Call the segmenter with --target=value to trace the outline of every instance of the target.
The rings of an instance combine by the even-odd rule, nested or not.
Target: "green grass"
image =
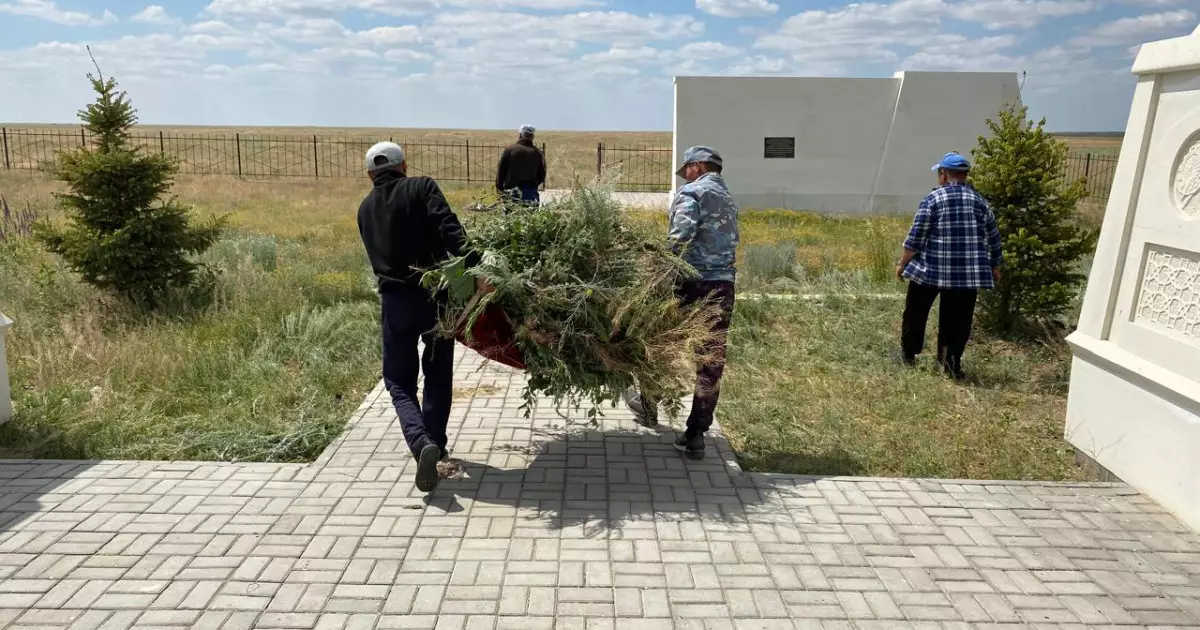
[[[262,182],[183,178],[175,191],[201,214],[232,213],[232,230],[204,258],[220,270],[215,303],[197,312],[182,301],[166,314],[145,322],[81,283],[61,263],[24,238],[0,247],[0,309],[17,321],[8,339],[17,417],[0,430],[0,457],[298,461],[314,459],[338,433],[379,375],[377,307],[353,217],[366,180]],[[746,467],[755,470],[801,473],[1069,480],[1079,475],[1061,435],[1069,360],[1062,346],[1021,346],[977,337],[967,352],[972,381],[963,387],[944,380],[928,368],[904,371],[891,358],[898,334],[902,286],[890,275],[909,217],[839,218],[806,213],[750,210],[742,214],[741,289],[751,293],[896,293],[896,298],[818,303],[742,300],[738,307],[720,416]],[[49,209],[54,183],[36,177],[0,175],[0,192],[13,204]],[[665,213],[636,212],[634,218],[665,230]],[[473,191],[454,191],[450,201],[459,208],[473,199]]]
[[[739,222],[741,244],[738,257],[739,291],[777,293],[876,292],[898,292],[903,288],[894,278],[893,273],[911,217],[885,216],[869,218],[828,216],[815,213],[783,210],[751,210],[742,211]],[[666,232],[666,213],[639,211],[634,213],[638,220]]]
[[[970,380],[959,385],[939,374],[927,356],[916,370],[905,368],[896,360],[902,299],[832,299],[821,301],[740,301],[735,314],[719,418],[744,467],[750,470],[804,474],[997,479],[1073,480],[1082,476],[1062,435],[1070,357],[1065,345],[1018,345],[975,335],[964,361]],[[932,327],[926,345],[933,346],[936,334]]]
[[[341,431],[346,420],[378,378],[379,350],[376,300],[354,227],[352,197],[308,187],[255,187],[229,181],[217,186],[185,182],[178,191],[202,213],[233,213],[234,228],[202,258],[219,271],[214,302],[198,310],[183,299],[149,321],[80,282],[59,259],[44,253],[31,239],[15,239],[0,245],[0,287],[4,312],[15,320],[8,339],[15,407],[14,421],[0,428],[0,457],[297,461],[313,460]],[[48,208],[49,183],[34,179],[4,179],[2,191]]]

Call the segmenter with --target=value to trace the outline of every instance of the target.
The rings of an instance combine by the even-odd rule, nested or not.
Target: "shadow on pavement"
[[[425,502],[450,513],[464,510],[462,502],[471,503],[473,514],[486,505],[516,508],[518,520],[541,522],[539,526],[555,530],[579,529],[583,537],[639,537],[633,530],[645,530],[652,535],[656,530],[698,527],[702,522],[706,531],[719,524],[733,531],[750,528],[750,523],[769,524],[773,518],[792,525],[791,516],[776,503],[769,505],[765,495],[780,492],[772,480],[766,477],[745,474],[733,463],[732,452],[723,437],[709,437],[707,458],[699,461],[685,459],[672,445],[674,432],[648,433],[631,431],[576,428],[557,430],[535,430],[528,446],[494,445],[481,452],[468,453],[450,460],[450,475]]]

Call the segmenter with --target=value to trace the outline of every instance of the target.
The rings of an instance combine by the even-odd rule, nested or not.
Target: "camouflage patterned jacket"
[[[738,223],[738,208],[722,177],[716,173],[706,173],[693,182],[685,184],[677,190],[669,212],[669,230],[668,239],[673,250],[700,273],[701,279],[711,281],[735,281],[735,255],[739,240]]]

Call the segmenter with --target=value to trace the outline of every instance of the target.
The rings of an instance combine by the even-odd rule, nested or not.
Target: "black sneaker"
[[[961,359],[954,358],[947,361],[946,370],[953,380],[960,382],[966,380],[966,375],[962,368]]]
[[[641,393],[631,389],[626,391],[624,398],[627,408],[632,412],[635,422],[640,425],[646,427],[654,427],[658,425],[657,412],[657,405],[646,405]]]
[[[900,358],[903,364],[907,366],[911,367],[915,366],[917,362],[916,355],[902,352]]]
[[[685,433],[678,436],[674,443],[674,447],[690,459],[703,459],[705,455],[705,443],[703,434],[697,434]]]
[[[437,464],[442,455],[442,449],[427,440],[418,452],[415,484],[418,490],[428,493],[433,491],[437,486],[439,479]]]

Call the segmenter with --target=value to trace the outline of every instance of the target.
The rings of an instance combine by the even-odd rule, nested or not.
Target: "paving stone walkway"
[[[434,628],[442,630],[636,629],[763,630],[814,628],[1007,628],[1200,627],[1200,539],[1150,501],[1122,485],[813,478],[742,473],[719,436],[706,462],[685,462],[670,446],[671,435],[638,428],[617,411],[593,426],[569,423],[546,407],[527,420],[518,412],[521,378],[460,348],[452,448],[462,470],[427,501],[411,486],[413,466],[382,390],[372,392],[342,438],[312,465],[38,461],[0,463],[0,628]]]

